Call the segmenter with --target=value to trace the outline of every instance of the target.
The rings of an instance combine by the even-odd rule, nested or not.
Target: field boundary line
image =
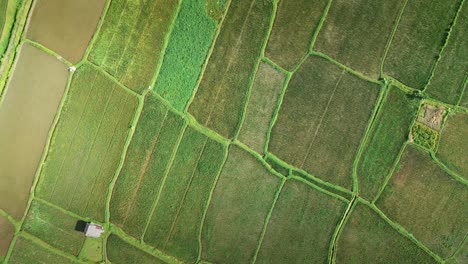
[[[80,263],[84,263],[79,258],[54,247],[49,244],[41,239],[25,231],[20,231],[19,236],[46,250],[46,252],[49,252],[54,253],[60,256],[68,259],[74,262]]]
[[[329,187],[335,190],[346,193],[353,196],[353,192],[340,186],[335,185],[329,182],[323,180],[319,178],[312,175],[303,169],[297,168],[287,163],[279,158],[274,154],[270,152],[267,152],[265,156],[273,159],[277,162],[281,163],[282,166],[287,168],[293,171],[293,175],[294,173],[295,172],[304,175],[306,178],[318,183]],[[295,175],[298,176],[300,175]]]
[[[466,88],[468,85],[468,73],[466,74],[465,75],[464,83],[463,85],[461,93],[457,101],[457,102],[456,106],[459,107],[463,107],[459,105],[461,104],[461,102],[463,99],[466,92]],[[1,90],[1,86],[0,88]],[[1,92],[0,95],[1,96]],[[1,101],[1,97],[0,98]],[[466,109],[465,110],[466,112]]]
[[[248,88],[244,100],[244,104],[242,108],[242,112],[239,120],[237,126],[236,131],[233,138],[234,140],[238,139],[240,133],[244,123],[250,102],[251,95],[254,84],[257,77],[258,72],[260,65],[261,60],[262,62],[262,57],[264,57],[265,50],[268,43],[276,16],[277,8],[278,1],[274,1],[272,4],[272,13],[271,11],[269,26],[267,30],[265,38],[262,44],[260,53],[255,64],[253,72],[250,74],[249,79]]]
[[[206,205],[203,212],[202,217],[200,221],[200,227],[198,236],[199,250],[197,259],[196,263],[200,263],[202,254],[203,246],[202,242],[203,226],[204,228],[207,213],[210,206],[212,197],[218,183],[219,178],[224,168],[226,161],[227,160],[230,146],[228,144],[227,146],[223,146],[223,151],[224,151],[223,155],[223,159],[221,163],[220,167],[216,175],[213,183],[210,190],[207,201],[206,200]]]
[[[172,256],[166,254],[158,249],[146,244],[142,241],[135,238],[127,234],[124,230],[119,227],[115,225],[110,223],[109,226],[110,235],[114,235],[118,237],[126,243],[135,248],[139,250],[155,257],[167,263],[171,263],[182,264],[183,262],[176,258]]]
[[[43,198],[35,197],[33,201],[35,201],[42,204],[52,208],[59,211],[64,214],[73,218],[90,221],[101,224],[105,224],[92,218],[83,216],[76,213],[63,208],[64,207],[62,207],[44,199]]]
[[[205,73],[205,71],[210,60],[214,49],[216,45],[218,38],[223,27],[225,18],[227,14],[231,7],[232,1],[234,0],[228,0],[228,2],[226,5],[226,10],[224,10],[224,12],[220,22],[217,25],[217,29],[212,41],[212,43],[209,49],[198,77],[198,79],[194,88],[191,96],[187,102],[183,112],[186,113],[188,112],[190,106],[195,98],[197,92]]]
[[[384,65],[389,51],[395,35],[399,27],[400,23],[401,20],[405,11],[407,4],[409,0],[405,0],[399,14],[394,22],[393,28],[388,39],[384,49],[384,53],[381,60],[380,65],[380,77],[382,78],[385,76],[384,71]]]
[[[94,48],[96,42],[101,32],[101,29],[104,23],[110,8],[111,2],[114,0],[106,0],[106,3],[100,16],[100,18],[92,37],[88,44],[87,49],[86,49],[81,61],[80,62],[88,60],[89,56],[91,52]]]
[[[355,194],[349,203],[341,219],[338,223],[330,240],[327,259],[329,264],[334,264],[336,261],[337,244],[343,230],[357,203],[357,195]]]
[[[292,78],[293,73],[287,73],[284,80],[280,95],[278,97],[276,106],[269,124],[269,126],[267,130],[265,143],[263,151],[266,154],[268,152],[268,148],[270,141],[271,135],[274,125],[275,125],[278,118],[279,112],[283,102],[289,83]]]
[[[110,223],[110,205],[112,197],[113,192],[121,171],[125,162],[129,146],[134,136],[136,129],[136,127],[140,119],[143,108],[145,103],[145,99],[147,92],[146,90],[142,96],[137,97],[138,101],[138,105],[133,117],[129,131],[128,130],[126,140],[122,150],[119,163],[111,181],[108,187],[105,206],[105,211],[104,215],[105,223],[109,225]]]
[[[282,179],[286,178],[285,176],[279,173],[272,168],[271,165],[266,162],[261,155],[253,150],[249,147],[243,143],[237,140],[233,142],[233,146],[234,145],[240,148],[244,151],[245,151],[255,158],[258,162],[260,162],[267,171],[280,179]]]
[[[327,4],[322,12],[323,12],[315,29],[311,39],[310,42],[308,50],[310,52],[308,53],[313,52],[313,48],[315,45],[315,43],[319,34],[328,15],[328,13],[330,9],[333,2],[333,0],[328,0]]]
[[[287,180],[287,178],[283,178],[277,190],[276,191],[275,196],[269,210],[265,219],[264,222],[260,236],[257,242],[257,246],[251,263],[253,264],[256,263],[257,257],[263,243],[263,240],[265,235],[272,215],[277,202],[284,186]]]
[[[84,170],[88,162],[96,142],[96,139],[101,129],[102,124],[104,119],[105,119],[109,104],[109,103],[114,95],[115,87],[112,87],[112,90],[108,95],[104,109],[98,114],[94,117],[101,115],[95,134],[93,136],[89,146],[89,152],[88,150],[85,158],[84,158],[81,169],[80,167],[77,176],[76,174],[76,179],[73,179],[73,190],[70,194],[71,198],[69,202],[67,204],[66,208],[70,208],[70,206],[73,202],[75,194],[75,190],[76,191],[78,187],[78,183],[81,178],[82,173]]]
[[[463,239],[459,245],[458,246],[456,250],[449,256],[444,259],[444,260],[446,264],[446,261],[452,258],[460,252],[463,247],[464,244],[467,243],[468,234],[465,234],[464,238]]]
[[[293,175],[289,177],[288,178],[296,180],[305,184],[312,188],[326,195],[330,196],[339,200],[345,203],[349,203],[352,202],[348,199],[339,195],[324,189],[305,179],[301,177],[294,175]]]
[[[201,150],[197,158],[196,163],[193,170],[192,171],[189,182],[185,189],[182,199],[177,209],[177,212],[171,224],[171,227],[169,231],[168,236],[165,241],[164,245],[164,249],[167,245],[167,244],[172,237],[176,223],[178,220],[179,216],[187,197],[187,195],[192,184],[195,176],[195,173],[199,165],[200,160],[204,153],[209,139],[207,136]]]
[[[17,63],[18,59],[17,60],[19,49],[22,44],[22,38],[25,33],[25,31],[28,26],[31,15],[31,11],[35,5],[36,1],[30,0],[25,0],[22,4],[21,9],[17,11],[17,14],[15,15],[13,24],[10,35],[10,39],[6,50],[0,64],[0,103],[1,103],[5,93],[7,87]]]
[[[359,164],[360,164],[361,158],[369,143],[371,143],[372,136],[371,134],[375,125],[377,125],[377,120],[381,115],[383,106],[385,103],[390,89],[389,86],[389,82],[385,82],[384,84],[380,85],[380,91],[370,118],[366,127],[365,132],[361,140],[353,162],[352,174],[353,182],[353,192],[359,194],[359,176],[357,172]]]
[[[460,0],[458,5],[457,10],[451,21],[451,24],[449,29],[445,37],[444,42],[441,46],[438,53],[438,56],[435,62],[432,63],[430,71],[430,74],[425,83],[421,91],[423,92],[427,90],[427,88],[429,85],[435,74],[438,65],[445,53],[444,52],[449,42],[454,28],[461,12],[465,0]]]
[[[166,182],[168,175],[172,168],[174,161],[179,149],[181,143],[186,131],[189,126],[188,126],[187,122],[184,122],[184,126],[183,127],[179,133],[176,143],[174,146],[169,160],[164,171],[163,177],[155,199],[154,199],[147,219],[142,233],[140,237],[140,241],[144,242],[144,238],[149,227],[157,206]]]
[[[163,118],[156,135],[151,139],[150,144],[151,153],[146,156],[144,160],[143,167],[140,169],[135,188],[134,189],[131,195],[131,197],[127,197],[130,203],[127,208],[122,222],[122,226],[125,226],[125,224],[128,219],[130,211],[133,207],[139,191],[141,187],[142,182],[148,170],[149,165],[154,153],[155,149],[159,142],[160,136],[162,132],[164,125],[166,121],[169,110],[166,107],[166,111]],[[120,174],[122,172],[119,172],[119,176]],[[127,161],[127,156],[126,159]],[[125,166],[125,161],[124,164]]]
[[[300,166],[298,167],[304,167],[304,165],[309,155],[313,145],[320,130],[324,119],[326,114],[328,113],[329,107],[340,84],[343,77],[345,73],[345,70],[342,70],[336,82],[325,107],[323,111],[312,138],[310,139],[306,152]],[[308,130],[307,128],[307,134],[310,135],[311,130],[313,127],[314,122],[310,122]]]
[[[291,74],[293,73],[283,68],[277,64],[267,57],[265,56],[261,56],[260,60],[266,64],[267,64],[273,68],[277,71],[281,73],[285,76],[289,74]]]
[[[443,263],[444,262],[442,258],[436,254],[422,243],[413,235],[407,231],[404,227],[397,223],[393,221],[380,210],[375,204],[371,204],[367,201],[363,199],[359,198],[358,198],[360,203],[364,204],[370,208],[375,212],[388,224],[401,235],[407,238],[422,250],[424,251],[439,263]]]
[[[359,72],[339,62],[325,54],[321,52],[313,51],[309,53],[309,56],[316,56],[324,59],[328,61],[349,73],[365,81],[371,82],[372,83],[381,85],[383,81],[376,80],[366,76]]]
[[[100,73],[110,80],[116,84],[128,93],[134,96],[139,97],[144,97],[147,92],[144,89],[143,94],[138,93],[124,85],[124,84],[120,82],[111,74],[96,64],[88,60],[87,60],[82,64],[87,64],[89,65],[95,69]]]
[[[4,210],[0,208],[0,216],[6,218],[10,223],[11,224],[15,227],[15,233],[20,227],[20,222],[19,222],[12,217],[9,213]]]
[[[37,42],[26,38],[24,38],[22,44],[26,43],[40,50],[49,55],[54,57],[58,60],[63,63],[67,66],[69,67],[73,66],[73,63],[72,63],[62,56],[56,52]]]
[[[177,9],[176,9],[172,19],[171,20],[169,28],[166,35],[164,37],[163,45],[160,54],[160,56],[156,65],[155,71],[153,76],[150,81],[151,89],[153,91],[156,86],[156,81],[159,76],[164,60],[166,53],[175,25],[180,13],[181,8],[183,0],[177,0]]]
[[[465,185],[468,186],[468,180],[467,180],[459,175],[459,174],[453,171],[446,166],[445,163],[438,159],[435,154],[431,151],[429,153],[434,163],[438,165],[441,169],[451,176],[452,178]]]

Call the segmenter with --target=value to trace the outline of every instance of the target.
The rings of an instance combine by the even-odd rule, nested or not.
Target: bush
[[[412,129],[412,136],[415,143],[421,146],[430,150],[435,150],[439,137],[439,135],[437,131],[433,130],[426,126],[420,123],[416,122]]]

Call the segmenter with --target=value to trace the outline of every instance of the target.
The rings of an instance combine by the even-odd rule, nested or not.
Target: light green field
[[[29,239],[19,235],[14,245],[12,253],[9,259],[8,263],[13,264],[38,263],[51,263],[70,264],[75,263],[74,261],[61,255],[59,255],[41,245],[38,244]]]
[[[120,161],[121,152],[128,134],[138,104],[137,98],[107,78],[92,66],[87,65],[80,68],[73,77],[67,100],[64,104],[60,120],[57,126],[43,170],[37,192],[39,197],[79,215],[88,216],[103,222],[108,188]]]

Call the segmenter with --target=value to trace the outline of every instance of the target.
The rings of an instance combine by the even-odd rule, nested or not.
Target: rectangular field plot
[[[336,253],[336,263],[396,263],[407,264],[422,263],[426,264],[438,262],[408,239],[400,234],[388,224],[375,212],[367,206],[358,203],[352,212],[350,217],[347,221],[339,238],[338,239]]]
[[[39,43],[54,51],[73,63],[77,63],[81,60],[90,41],[95,31],[106,2],[105,0],[82,0],[78,1],[70,0],[40,0],[35,2],[28,29],[27,38]]]
[[[262,46],[265,41],[273,9],[272,3],[268,1],[245,0],[232,1],[224,21],[220,32],[193,102],[190,106],[189,111],[197,120],[201,124],[214,130],[224,137],[233,138],[238,128],[250,82],[260,55]]]
[[[199,237],[203,215],[206,210],[210,193],[223,163],[225,149],[221,144],[212,140],[200,133],[189,127],[185,132],[177,151],[176,155],[160,193],[144,239],[148,243],[187,262],[195,263],[199,254]]]
[[[121,227],[128,233],[136,238],[142,237],[145,226],[151,214],[151,208],[157,196],[165,174],[169,166],[171,157],[177,148],[178,139],[183,132],[185,123],[181,117],[173,113],[155,96],[150,93],[146,98],[143,110],[133,137],[126,155],[125,161],[113,191],[110,209],[111,217],[111,221],[115,224]]]
[[[450,169],[458,174],[468,180],[468,162],[466,161],[468,145],[467,137],[468,133],[468,114],[461,113],[449,116],[449,117],[441,135],[436,156]]]
[[[166,263],[158,258],[135,247],[122,240],[122,239],[115,235],[110,235],[107,241],[107,255],[108,261],[117,264],[127,264],[131,263],[146,264],[161,264]]]
[[[359,182],[359,194],[364,198],[372,200],[380,189],[391,170],[404,143],[407,140],[411,124],[417,113],[418,109],[419,101],[411,98],[401,90],[394,86],[391,86],[389,91],[378,114],[372,127],[357,169],[357,173]]]
[[[468,190],[464,184],[454,179],[437,165],[426,152],[413,145],[408,145],[401,159],[398,170],[394,174],[376,204],[389,218],[400,224],[431,250],[443,258],[451,256],[460,245],[468,231],[466,224],[468,217],[468,208],[466,204],[468,197]]]
[[[179,12],[169,39],[168,46],[165,52],[164,59],[155,86],[155,91],[172,104],[178,111],[183,111],[195,88],[214,36],[218,27],[217,21],[210,17],[208,12],[215,11],[207,7],[208,3],[214,0],[182,0]]]
[[[232,145],[229,151],[228,158],[217,183],[208,209],[202,232],[202,259],[215,263],[247,263],[251,262],[259,242],[260,236],[267,216],[271,208],[276,194],[281,184],[280,178],[272,174],[252,155],[236,146]]]
[[[283,68],[290,71],[294,69],[304,56],[308,54],[311,41],[320,19],[323,14],[328,1],[324,0],[315,1],[305,0],[297,0],[295,1],[279,1],[275,19],[265,52],[267,57]]]
[[[305,170],[322,179],[349,189],[352,182],[352,166],[357,150],[366,128],[379,92],[379,87],[375,84],[363,80],[339,68],[335,65],[320,57],[310,57],[303,63],[301,67],[292,78],[286,91],[276,123],[273,128],[269,145],[269,151],[288,163]]]
[[[238,139],[259,153],[263,153],[266,141],[267,133],[282,89],[285,78],[284,74],[280,73],[268,64],[261,62],[258,69],[253,86],[245,115],[245,119],[242,125]]]
[[[86,64],[79,68],[73,77],[68,97],[66,101],[50,147],[49,152],[42,171],[37,193],[38,197],[49,201],[63,208],[80,215],[103,221],[108,187],[114,175],[121,158],[121,154],[138,104],[137,98],[108,79],[92,67]]]
[[[34,242],[28,238],[22,237],[24,236],[19,236],[16,242],[11,255],[8,261],[9,264],[14,264],[37,263],[50,263],[71,264],[76,262],[70,259],[56,253]]]
[[[380,66],[386,45],[397,17],[403,5],[403,1],[374,0],[374,1],[359,0],[357,1],[337,1],[332,3],[313,49],[324,53],[342,63],[372,78],[377,79],[380,74]]]
[[[67,67],[58,60],[44,52],[28,44],[23,44],[19,53],[19,57],[12,76],[3,96],[0,106],[0,207],[18,220],[23,216],[25,210],[33,180],[47,141],[48,135],[65,89],[67,80]]]
[[[63,251],[76,256],[79,254],[85,238],[84,234],[75,230],[75,227],[79,219],[75,218],[64,213],[41,202],[34,201],[28,213],[24,223],[22,229],[56,248]]]
[[[5,217],[0,215],[0,261],[2,261],[2,258],[5,257],[9,247],[10,243],[13,238],[15,232],[15,228],[13,224]]]
[[[432,97],[447,103],[453,104],[457,104],[462,92],[468,76],[468,38],[466,37],[468,34],[468,3],[464,2],[463,5],[458,12],[458,15],[454,25],[451,30],[447,45],[441,54],[440,60],[434,70],[433,76],[427,88],[427,93]]]
[[[334,231],[346,208],[346,203],[325,194],[315,189],[302,181],[293,179],[286,182],[280,194],[268,224],[267,229],[257,259],[256,263],[327,263],[328,250]]]
[[[126,0],[124,1],[112,1],[94,46],[90,54],[90,60],[100,66],[115,77],[122,83],[133,90],[140,93],[149,86],[156,71],[157,65],[164,50],[164,45],[165,39],[169,33],[171,24],[175,16],[179,0],[154,0],[142,1]]]
[[[446,31],[449,29],[457,10],[459,1],[438,1],[428,5],[426,1],[420,0],[408,1],[405,8],[393,39],[384,64],[384,70],[385,74],[393,77],[408,86],[418,89],[423,88],[429,78],[431,69],[437,58],[441,47],[444,43],[446,35]]]

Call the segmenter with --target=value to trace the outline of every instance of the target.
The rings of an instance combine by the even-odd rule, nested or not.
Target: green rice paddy
[[[0,263],[81,263],[192,263],[203,264],[228,263],[436,263],[459,264],[468,262],[468,206],[468,161],[466,153],[468,141],[467,41],[468,3],[464,0],[431,2],[420,0],[331,1],[241,0],[0,0],[0,229]],[[105,231],[100,238],[85,237],[76,224],[83,221],[101,224]]]

